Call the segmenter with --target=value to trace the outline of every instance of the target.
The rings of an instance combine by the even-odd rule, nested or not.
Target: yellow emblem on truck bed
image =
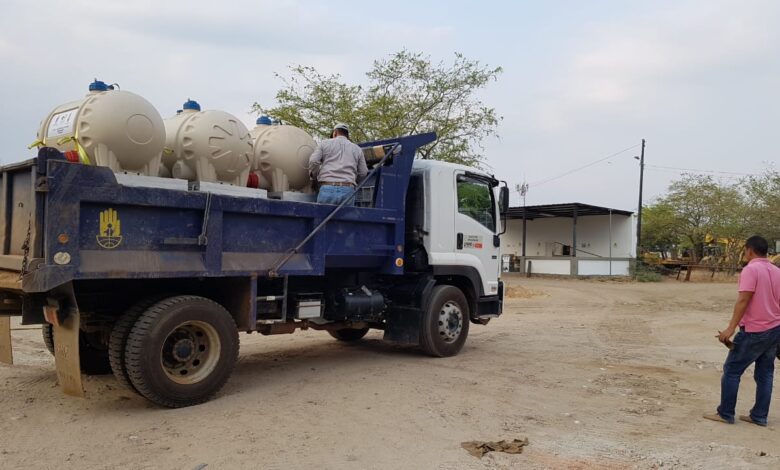
[[[122,241],[121,228],[121,223],[119,219],[117,211],[111,208],[108,208],[100,213],[100,221],[99,232],[96,238],[99,246],[106,249],[113,249],[120,245]]]

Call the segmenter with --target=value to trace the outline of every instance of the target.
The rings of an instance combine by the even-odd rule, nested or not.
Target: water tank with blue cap
[[[153,175],[158,174],[165,137],[165,130],[162,118],[154,106],[141,96],[114,87],[96,79],[88,85],[89,93],[82,99],[63,104],[54,108],[42,122],[38,132],[37,144],[56,148],[63,152],[78,153],[80,163],[111,167],[113,171]]]
[[[196,101],[189,99],[182,105],[182,110],[188,110],[201,111],[201,107],[199,103]]]
[[[192,181],[215,182],[243,186],[247,184],[253,152],[251,138],[245,125],[236,117],[224,111],[212,110],[201,111],[200,103],[189,98],[182,106],[182,112],[165,120],[166,140],[160,176],[171,176]]]
[[[253,140],[264,130],[268,127],[274,125],[272,118],[266,115],[260,115],[256,120],[256,126],[250,130],[250,134]]]
[[[96,79],[89,85],[88,90],[91,91],[106,91],[110,89],[114,90],[113,86],[109,86],[104,82]]]

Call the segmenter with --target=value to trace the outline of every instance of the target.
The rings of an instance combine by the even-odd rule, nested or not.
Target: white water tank
[[[175,116],[165,120],[166,141],[163,159],[165,167],[160,174],[165,175],[168,170],[173,177],[195,181],[226,183],[241,186],[246,186],[252,160],[252,142],[246,126],[236,117],[226,112],[215,110],[201,111],[200,104],[189,99],[183,106],[182,111]]]
[[[164,177],[173,177],[172,170],[177,160],[177,156],[174,151],[175,144],[174,143],[175,137],[182,125],[189,116],[191,114],[199,112],[199,105],[196,110],[195,105],[188,105],[188,101],[183,108],[177,111],[175,116],[165,119],[164,124],[166,137],[165,144],[162,155],[159,176]]]
[[[253,171],[260,179],[260,187],[275,192],[279,192],[291,190],[306,190],[311,184],[308,161],[316,147],[316,143],[308,133],[298,127],[287,125],[260,125],[253,130],[254,144],[254,150]]]
[[[256,170],[254,162],[254,156],[253,154],[250,176],[249,174],[248,186],[266,189],[270,189],[271,185],[270,183],[263,174]],[[272,125],[274,125],[274,121],[268,115],[262,115],[256,119],[256,126],[250,130],[250,136],[253,142],[253,147],[257,137],[267,128]]]
[[[77,160],[83,163],[109,167],[115,172],[129,172],[157,176],[165,138],[165,131],[162,118],[152,104],[142,97],[133,93],[116,89],[97,79],[89,87],[89,92],[84,98],[58,106],[42,121],[38,134],[38,144],[56,148]]]

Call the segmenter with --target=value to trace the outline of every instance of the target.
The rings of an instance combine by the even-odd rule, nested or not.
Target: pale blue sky
[[[486,140],[487,163],[512,184],[545,180],[648,139],[647,164],[721,172],[719,176],[757,172],[780,160],[774,141],[780,117],[780,34],[773,28],[780,24],[780,1],[674,1],[636,2],[614,1],[478,2],[310,2],[290,0],[264,1],[143,1],[125,2],[4,0],[0,26],[0,96],[5,112],[0,132],[4,150],[0,160],[5,163],[31,156],[25,146],[34,140],[38,123],[54,106],[81,96],[94,76],[149,98],[165,117],[170,115],[190,96],[205,106],[234,112],[250,125],[254,118],[246,113],[254,100],[270,104],[279,85],[273,75],[293,64],[313,65],[324,72],[341,73],[348,81],[361,82],[372,60],[403,48],[428,53],[436,60],[449,59],[456,50],[506,72],[480,96],[505,117],[499,129],[501,139]],[[634,149],[588,169],[530,188],[528,204],[578,201],[635,210],[638,169]],[[657,196],[680,171],[648,167],[646,174],[646,198]]]

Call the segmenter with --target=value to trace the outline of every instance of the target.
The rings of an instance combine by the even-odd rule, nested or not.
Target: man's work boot
[[[748,415],[740,415],[739,418],[742,421],[754,424],[762,427],[766,427],[768,425],[765,423],[761,423],[754,420]]]
[[[735,424],[728,421],[722,417],[717,413],[713,413],[711,414],[705,414],[704,413],[703,418],[710,420],[727,424]]]

